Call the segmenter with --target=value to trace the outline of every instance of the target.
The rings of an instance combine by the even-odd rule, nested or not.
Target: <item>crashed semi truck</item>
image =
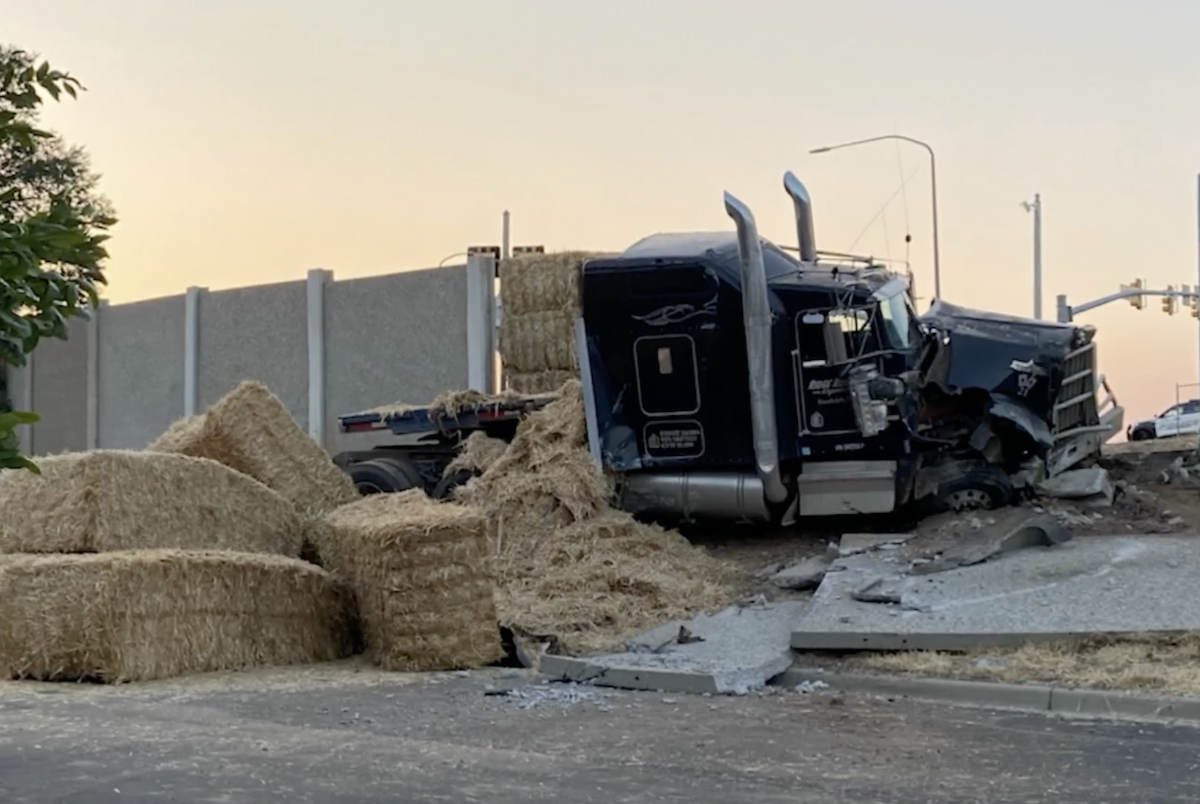
[[[886,513],[913,506],[930,511],[997,507],[1009,503],[1020,490],[1087,460],[1123,426],[1123,412],[1096,371],[1095,328],[1011,317],[935,301],[923,316],[914,309],[908,278],[868,259],[817,252],[809,192],[790,171],[783,182],[794,208],[798,242],[792,253],[760,237],[751,209],[727,192],[723,200],[735,232],[653,234],[616,256],[586,261],[582,268],[582,317],[574,324],[590,449],[596,462],[616,479],[616,505],[639,517],[670,522],[730,520],[788,525],[803,517]],[[444,476],[459,444],[475,429],[510,440],[518,419],[552,399],[544,396],[502,397],[447,417],[425,408],[341,416],[344,433],[385,430],[410,440],[336,456],[364,494],[420,487],[441,498],[470,475]]]

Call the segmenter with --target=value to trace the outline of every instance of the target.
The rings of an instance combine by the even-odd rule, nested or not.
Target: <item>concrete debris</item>
[[[808,558],[795,565],[786,568],[771,577],[771,582],[779,588],[798,591],[816,588],[824,577],[834,559],[827,553]]]
[[[1200,573],[1200,540],[1189,536],[1097,536],[1073,540],[1046,551],[1021,550],[975,566],[961,566],[933,575],[889,575],[890,565],[878,556],[861,555],[841,560],[846,569],[826,576],[792,635],[792,647],[801,650],[967,650],[992,647],[1014,647],[1036,640],[1072,640],[1100,634],[1200,631],[1200,600],[1192,592],[1196,575]],[[880,576],[901,592],[901,607],[865,604],[854,599],[853,593]]]
[[[543,655],[540,667],[541,672],[550,676],[594,685],[675,693],[745,694],[764,685],[791,665],[791,656],[788,645],[792,628],[808,605],[807,601],[786,601],[757,608],[730,607],[713,615],[701,615],[686,623],[671,623],[628,641],[624,653],[579,657]],[[704,640],[680,644],[677,638],[681,625]]]
[[[558,705],[564,708],[583,703],[594,702],[600,697],[595,691],[584,690],[573,684],[557,684],[553,685],[542,685],[506,690],[499,697],[515,702],[519,709],[527,709],[547,705]]]
[[[1061,544],[1071,539],[1071,533],[1051,515],[1033,514],[1021,509],[1012,509],[991,524],[963,537],[958,544],[933,561],[912,567],[913,574],[930,574],[981,563],[999,554],[1039,546],[1049,547]]]
[[[1006,668],[1007,664],[1003,659],[996,657],[989,657],[985,656],[978,659],[974,663],[976,668],[981,669],[1002,670]]]
[[[885,577],[875,577],[857,589],[851,592],[851,597],[855,600],[868,603],[898,604],[902,603],[902,590],[895,585],[889,587],[885,586]]]
[[[824,689],[828,689],[829,685],[825,682],[820,680],[806,680],[799,683],[794,689],[798,692],[807,694],[819,691]]]
[[[842,535],[837,555],[844,557],[870,551],[881,547],[900,545],[912,538],[915,534],[901,534],[850,533]]]
[[[1074,469],[1045,480],[1037,487],[1041,494],[1051,497],[1064,499],[1098,501],[1105,505],[1112,505],[1115,494],[1115,489],[1109,477],[1107,470],[1101,467],[1096,466],[1080,469]]]

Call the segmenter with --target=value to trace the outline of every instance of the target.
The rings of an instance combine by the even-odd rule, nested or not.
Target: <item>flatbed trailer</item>
[[[493,438],[511,442],[521,419],[558,398],[553,393],[523,396],[499,396],[459,405],[451,412],[440,406],[399,406],[366,411],[339,416],[339,429],[345,434],[389,433],[404,441],[339,453],[334,459],[352,478],[362,493],[388,493],[421,487],[432,497],[443,499],[472,474],[467,471],[445,476],[446,469],[456,456],[460,446],[473,432],[481,431]]]

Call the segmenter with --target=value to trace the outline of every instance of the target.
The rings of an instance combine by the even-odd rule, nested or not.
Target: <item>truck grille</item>
[[[1056,439],[1067,436],[1076,429],[1094,427],[1100,423],[1097,399],[1096,355],[1094,341],[1070,353],[1064,363],[1064,376],[1054,407],[1053,433]]]

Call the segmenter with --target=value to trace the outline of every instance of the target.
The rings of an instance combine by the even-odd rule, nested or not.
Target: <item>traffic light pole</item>
[[[1196,294],[1190,290],[1176,290],[1172,287],[1164,290],[1147,289],[1138,287],[1128,287],[1109,295],[1076,305],[1069,305],[1066,295],[1060,294],[1057,298],[1057,319],[1059,323],[1069,323],[1073,320],[1075,315],[1124,299],[1136,299],[1140,297],[1151,296],[1162,297],[1173,301],[1177,299],[1186,303],[1194,303]],[[1164,308],[1169,314],[1173,311]],[[1135,306],[1143,306],[1135,303]]]

